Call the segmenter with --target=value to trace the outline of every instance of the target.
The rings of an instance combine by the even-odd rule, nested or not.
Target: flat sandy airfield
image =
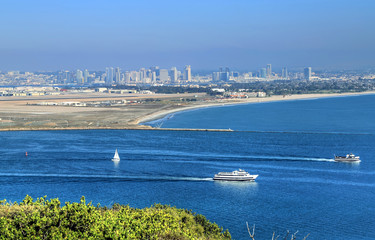
[[[233,99],[216,99],[201,93],[179,94],[147,94],[147,95],[135,94],[82,93],[57,95],[18,97],[0,97],[0,131],[23,130],[50,130],[73,129],[152,129],[148,126],[139,125],[139,123],[158,118],[173,112],[196,108],[234,104],[305,99],[350,95],[371,94],[375,94],[375,92],[365,92],[363,93],[327,94],[308,94],[281,96],[277,95],[263,98]],[[92,106],[88,107],[80,106],[62,106],[40,105],[44,103],[52,104],[50,103],[58,104],[70,102],[103,102],[113,100],[126,100],[126,104],[107,106]],[[186,99],[196,99],[196,101],[186,101]]]

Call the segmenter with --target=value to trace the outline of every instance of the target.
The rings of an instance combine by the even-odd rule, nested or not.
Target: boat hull
[[[358,159],[344,159],[346,158],[342,159],[335,158],[334,161],[339,162],[359,162],[362,160]]]
[[[241,176],[223,176],[215,175],[213,179],[213,180],[224,181],[255,181],[255,179],[259,176],[257,175]]]
[[[339,162],[360,162],[360,157],[358,156],[356,156],[352,154],[348,154],[347,156],[335,156],[334,161]]]

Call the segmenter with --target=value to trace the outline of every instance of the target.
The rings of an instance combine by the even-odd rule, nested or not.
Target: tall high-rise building
[[[107,67],[106,70],[106,84],[112,84],[114,79],[114,71],[113,67]]]
[[[63,83],[65,84],[70,82],[70,75],[71,75],[69,71],[65,71],[63,74]]]
[[[310,67],[306,67],[304,70],[304,78],[307,80],[311,80],[312,72],[312,68]]]
[[[115,81],[117,84],[121,82],[121,71],[119,67],[117,67],[115,71]]]
[[[83,73],[83,83],[87,83],[88,81],[88,77],[89,73],[87,69],[85,69]]]
[[[131,82],[137,84],[135,83],[139,83],[140,75],[138,71],[132,71],[130,72]]]
[[[153,70],[151,79],[152,83],[156,83],[156,71],[155,73]]]
[[[220,80],[220,72],[213,72],[212,75],[212,81],[215,82],[219,82]]]
[[[151,79],[152,77],[152,71],[153,70],[149,69],[147,70],[146,71],[146,77]]]
[[[81,70],[77,69],[76,74],[76,78],[77,84],[82,84],[83,82],[83,74]]]
[[[272,76],[272,68],[271,64],[267,64],[266,69],[266,77],[269,78]]]
[[[168,71],[167,69],[160,69],[159,72],[159,79],[161,83],[165,83],[168,82],[169,78]]]
[[[191,67],[190,65],[186,65],[185,68],[185,81],[186,79],[189,83],[191,80]]]
[[[282,70],[282,78],[284,79],[288,79],[288,72],[287,67],[283,67]]]
[[[225,82],[229,81],[230,73],[227,71],[223,72],[220,72],[220,79],[221,81],[225,81]]]
[[[222,68],[224,67],[220,67],[219,70],[219,72],[214,75],[213,74],[213,79],[215,79],[214,82],[217,78],[217,81],[222,81],[226,82],[229,81],[230,75],[230,69],[228,67]]]
[[[170,70],[170,79],[172,84],[177,83],[178,79],[178,74],[177,69],[176,67],[172,67]]]
[[[143,83],[144,83],[145,78],[147,77],[146,73],[146,69],[145,68],[141,68],[139,72],[140,74],[140,82]]]
[[[262,78],[266,78],[267,77],[267,73],[266,68],[261,68],[259,72],[259,77]]]
[[[131,80],[131,76],[129,71],[126,71],[125,73],[125,77],[124,78],[125,84],[130,84]]]
[[[153,74],[154,73],[155,73],[155,77],[160,77],[159,76],[160,72],[160,70],[159,66],[153,66],[155,67],[150,67],[150,68]],[[156,78],[155,79],[156,82]]]
[[[109,75],[109,67],[106,67],[105,76],[105,82],[108,83]]]

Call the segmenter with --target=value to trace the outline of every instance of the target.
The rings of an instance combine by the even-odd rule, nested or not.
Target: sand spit
[[[375,94],[374,90],[373,92],[350,93],[336,94],[308,94],[280,96],[279,95],[262,98],[234,99],[215,99],[202,93],[180,94],[160,94],[146,95],[129,94],[121,96],[117,94],[95,95],[83,94],[85,95],[57,96],[52,97],[45,96],[29,98],[25,97],[11,98],[13,97],[0,97],[0,131],[52,130],[103,129],[130,129],[149,130],[154,128],[140,124],[142,123],[163,117],[172,113],[200,108],[238,104],[259,103],[265,102],[320,98],[357,95],[370,94]],[[64,102],[81,102],[90,101],[117,100],[121,99],[129,101],[126,105],[118,106],[94,107],[58,106],[45,106],[35,104],[43,101]],[[212,129],[209,131],[231,131],[223,129]],[[183,99],[195,98],[197,100],[189,102]],[[191,129],[199,131],[207,129]],[[180,130],[191,130],[189,129],[177,129]],[[149,101],[141,101],[147,99]]]

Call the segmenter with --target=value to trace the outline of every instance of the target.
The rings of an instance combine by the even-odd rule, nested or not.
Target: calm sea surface
[[[83,194],[88,201],[108,206],[114,203],[128,204],[133,207],[143,208],[159,203],[190,209],[229,229],[234,239],[247,239],[246,222],[256,225],[257,239],[271,239],[273,231],[283,235],[287,230],[298,231],[300,239],[310,232],[309,239],[375,239],[375,95],[329,98],[324,99],[252,104],[211,108],[175,114],[163,119],[163,127],[216,128],[239,130],[231,132],[103,130],[77,131],[40,131],[0,132],[0,199],[20,201],[28,194],[35,198],[46,195],[49,199],[57,197],[62,201],[78,201]],[[232,171],[241,167],[253,174],[259,174],[257,181],[252,183],[213,182],[211,177],[219,171]],[[360,155],[363,162],[357,164],[337,163],[332,160],[334,154],[345,154],[350,152]],[[117,147],[122,161],[115,165],[111,159]]]

